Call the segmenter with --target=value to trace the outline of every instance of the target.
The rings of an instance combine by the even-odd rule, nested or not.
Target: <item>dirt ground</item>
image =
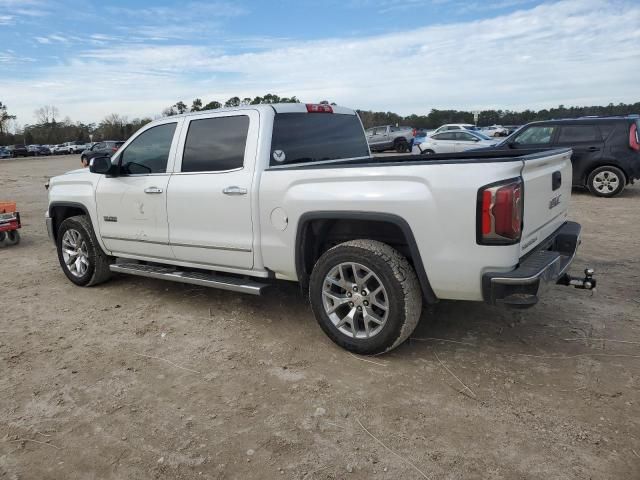
[[[354,356],[332,344],[316,324],[309,307],[294,284],[281,283],[262,298],[122,275],[89,290],[73,286],[63,274],[45,230],[46,178],[79,166],[78,156],[0,161],[0,198],[17,200],[24,224],[20,246],[0,247],[0,479],[421,479],[640,479],[640,185],[628,189],[616,199],[602,200],[578,191],[573,194],[571,217],[583,224],[583,242],[573,272],[589,264],[596,270],[599,287],[596,295],[563,287],[552,288],[536,308],[521,312],[465,302],[442,302],[425,313],[411,341],[387,355],[372,358]]]

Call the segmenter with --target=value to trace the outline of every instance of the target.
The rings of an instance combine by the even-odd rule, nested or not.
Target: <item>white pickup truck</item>
[[[252,105],[162,118],[142,128],[110,158],[95,157],[89,169],[81,169],[50,179],[46,223],[65,275],[76,285],[89,286],[105,281],[116,272],[259,294],[275,279],[297,281],[309,295],[311,306],[320,326],[334,342],[356,353],[373,354],[389,351],[407,339],[418,323],[423,305],[447,298],[526,307],[536,303],[541,283],[559,283],[589,289],[596,286],[590,270],[580,279],[566,274],[580,241],[580,225],[566,221],[571,191],[570,149],[531,154],[521,151],[485,151],[443,155],[372,158],[360,120],[353,110],[337,106],[306,104]]]

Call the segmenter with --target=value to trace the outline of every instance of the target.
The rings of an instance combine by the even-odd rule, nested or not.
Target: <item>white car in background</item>
[[[441,126],[434,131],[428,136],[431,136],[442,132],[451,131],[479,131],[480,128],[472,124],[446,124]]]
[[[432,135],[419,144],[415,144],[412,150],[412,154],[419,155],[424,155],[461,152],[474,149],[490,147],[496,145],[497,141],[490,138],[476,131],[466,131],[460,130],[458,131],[444,131]]]
[[[491,137],[500,137],[507,136],[508,130],[502,126],[498,125],[492,125],[494,126],[482,127],[480,132],[486,136]]]

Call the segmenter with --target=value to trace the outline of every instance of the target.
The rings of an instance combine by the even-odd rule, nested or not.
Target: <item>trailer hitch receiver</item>
[[[579,289],[591,290],[595,290],[596,286],[596,280],[593,276],[595,272],[590,268],[586,268],[584,271],[584,278],[574,277],[566,273],[559,278],[557,282],[558,285],[572,286]]]

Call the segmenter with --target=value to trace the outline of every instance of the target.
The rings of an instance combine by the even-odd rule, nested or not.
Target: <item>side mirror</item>
[[[107,156],[100,156],[98,157],[94,157],[90,162],[89,166],[90,172],[105,175],[111,172],[113,167],[111,162],[111,158]]]

